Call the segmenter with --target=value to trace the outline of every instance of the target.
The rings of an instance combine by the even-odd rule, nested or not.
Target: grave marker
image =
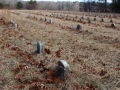
[[[42,18],[39,19],[42,20]]]
[[[83,15],[81,18],[82,19],[84,19]]]
[[[115,24],[113,23],[112,22],[111,27],[115,27]]]
[[[91,18],[87,17],[87,21],[88,20]]]
[[[81,29],[81,25],[79,23],[77,26],[77,30],[80,30]]]
[[[104,22],[104,18],[103,19],[102,17],[101,22]]]
[[[67,77],[68,76],[69,68],[69,64],[64,60],[60,60],[59,62],[58,60],[58,64],[57,75],[60,77]]]
[[[18,29],[18,25],[16,24],[14,24],[14,29],[17,30]]]
[[[52,23],[52,19],[50,19],[50,23]]]
[[[73,18],[73,22],[75,19],[76,18]]]
[[[47,19],[45,17],[45,22],[47,22]]]
[[[96,21],[96,17],[94,17],[94,21]]]
[[[110,22],[113,23],[113,20],[111,18]]]
[[[44,53],[44,48],[43,43],[39,41],[38,43],[37,41],[37,53],[42,54]]]
[[[82,22],[82,18],[80,18],[80,22]]]
[[[14,22],[11,20],[10,19],[10,23],[12,27],[14,26]]]
[[[89,18],[88,23],[91,23],[91,20]]]

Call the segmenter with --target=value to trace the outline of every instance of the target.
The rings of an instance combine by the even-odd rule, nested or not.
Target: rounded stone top
[[[69,64],[64,60],[60,60],[59,62],[58,60],[58,66],[60,66],[64,68],[68,68],[67,67],[69,68]]]

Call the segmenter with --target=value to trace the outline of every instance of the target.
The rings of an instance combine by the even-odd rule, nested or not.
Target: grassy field
[[[112,18],[115,24],[115,28],[109,27],[111,26],[110,19],[110,14],[103,14],[99,13],[96,17],[97,21],[93,21],[93,13],[75,12],[45,11],[31,11],[23,10],[19,11],[15,10],[11,12],[11,20],[18,24],[18,30],[14,30],[14,28],[9,24],[4,23],[4,19],[0,18],[0,90],[58,90],[120,90],[120,15],[113,14]],[[68,78],[63,78],[55,77],[54,74],[59,60],[65,60],[69,63],[70,67],[70,72],[69,70]],[[42,41],[44,45],[45,49],[44,55],[36,54],[37,45],[36,47],[38,41]],[[67,19],[62,19],[59,14],[64,15],[69,15]],[[82,26],[82,30],[76,30],[78,23]],[[86,21],[88,16],[92,21],[90,24]],[[78,20],[84,15],[84,20],[81,22]],[[103,15],[108,15],[104,18],[104,22],[101,22],[101,18],[103,18]],[[49,23],[50,17],[53,21],[53,24]],[[47,18],[48,22],[45,22],[44,18]],[[41,17],[44,20],[40,20]],[[76,13],[78,14],[76,18]],[[74,21],[72,20],[74,16]],[[57,14],[59,15],[57,18]]]

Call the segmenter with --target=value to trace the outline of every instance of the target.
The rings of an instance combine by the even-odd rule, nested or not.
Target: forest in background
[[[68,2],[64,1],[60,2],[61,1],[56,2],[50,1],[40,1],[38,2],[35,0],[24,1],[20,0],[0,0],[0,8],[5,8],[20,9],[25,9],[32,10],[36,9],[41,10],[54,10],[69,11],[75,11],[90,12],[111,12],[120,13],[120,0],[112,0],[112,3],[110,3],[106,0],[84,0],[83,2],[73,1],[75,2],[66,1]]]

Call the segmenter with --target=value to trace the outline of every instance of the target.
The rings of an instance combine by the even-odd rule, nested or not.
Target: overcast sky
[[[77,1],[85,1],[83,0],[35,0],[38,1],[72,1],[70,2]],[[106,1],[111,2],[113,0],[108,0]],[[25,1],[31,1],[29,0],[22,0]]]
[[[82,1],[80,0],[35,0],[38,1]],[[25,1],[31,1],[29,0],[22,0]]]

